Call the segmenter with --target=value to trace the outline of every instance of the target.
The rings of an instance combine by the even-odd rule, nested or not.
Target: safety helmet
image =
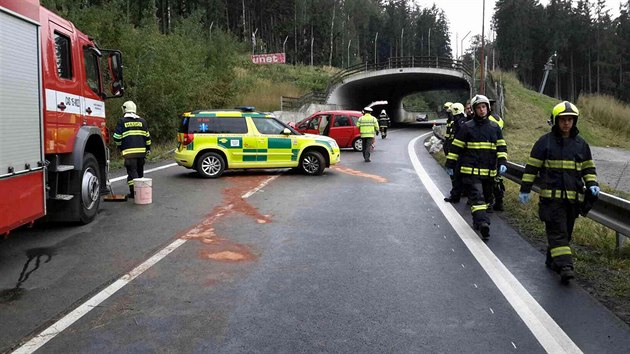
[[[123,103],[122,107],[123,113],[136,113],[136,104],[132,101],[127,101]]]
[[[552,125],[557,125],[557,116],[574,116],[574,126],[576,125],[579,114],[578,108],[573,104],[567,101],[563,101],[555,106],[552,110],[551,120]]]
[[[473,110],[474,110],[477,105],[483,103],[485,103],[489,112],[491,109],[490,100],[484,95],[476,95],[471,99],[471,103]]]
[[[444,102],[443,109],[448,112],[449,112],[451,108],[451,106],[454,104],[451,102],[446,102],[445,104]]]
[[[458,103],[454,103],[450,108],[452,114],[454,115],[463,114],[464,112],[464,107],[461,103],[457,102]]]
[[[372,112],[373,110],[372,108],[368,107],[364,107],[363,110],[365,112]]]

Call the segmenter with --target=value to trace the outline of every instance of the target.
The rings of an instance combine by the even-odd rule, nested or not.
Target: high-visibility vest
[[[357,126],[358,126],[360,130],[360,134],[362,138],[370,138],[375,136],[375,134],[379,129],[379,125],[377,119],[368,113],[359,118],[357,122]]]

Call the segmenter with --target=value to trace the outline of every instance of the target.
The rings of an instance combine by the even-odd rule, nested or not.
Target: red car
[[[359,129],[356,125],[357,121],[362,115],[360,111],[342,110],[337,111],[321,111],[317,112],[305,119],[295,124],[295,129],[302,133],[321,135],[325,135],[332,138],[336,141],[340,148],[352,148],[357,151],[362,151],[362,142],[360,138],[360,134]]]

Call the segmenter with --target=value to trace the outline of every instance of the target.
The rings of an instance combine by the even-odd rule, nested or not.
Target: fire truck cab
[[[108,155],[104,99],[123,96],[122,57],[120,51],[99,49],[92,38],[79,31],[73,24],[41,6],[38,0],[0,0],[0,124],[0,234],[5,234],[16,227],[32,222],[46,214],[50,220],[91,222],[97,214],[101,195],[107,192]]]

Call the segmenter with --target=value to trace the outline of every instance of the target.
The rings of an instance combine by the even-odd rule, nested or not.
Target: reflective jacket
[[[113,135],[114,142],[121,151],[124,158],[130,158],[145,157],[147,151],[149,151],[151,147],[151,140],[147,122],[142,118],[132,113],[125,113],[124,117],[119,119]]]
[[[370,114],[366,112],[357,122],[357,126],[359,127],[360,131],[361,138],[369,138],[374,137],[376,132],[379,131],[379,125],[377,119]]]
[[[489,120],[493,121],[498,124],[501,129],[503,129],[504,125],[504,122],[502,118],[498,116],[490,115],[488,117]]]
[[[562,138],[558,128],[554,126],[551,132],[544,135],[533,146],[522,177],[521,192],[529,193],[538,175],[541,191],[539,195],[543,198],[568,200],[572,202],[578,202],[577,194],[582,192],[584,188],[598,185],[596,171],[589,145],[578,134],[578,129],[573,126],[569,138]]]
[[[447,123],[445,139],[450,143],[455,137],[463,125],[464,124],[470,119],[463,114],[454,115],[450,123]]]
[[[468,175],[475,175],[483,177],[493,177],[497,175],[497,165],[506,165],[507,161],[507,146],[502,134],[500,127],[494,122],[486,118],[479,118],[475,116],[473,119],[463,124],[452,143],[447,158],[446,167],[453,169],[459,165],[460,173]]]

